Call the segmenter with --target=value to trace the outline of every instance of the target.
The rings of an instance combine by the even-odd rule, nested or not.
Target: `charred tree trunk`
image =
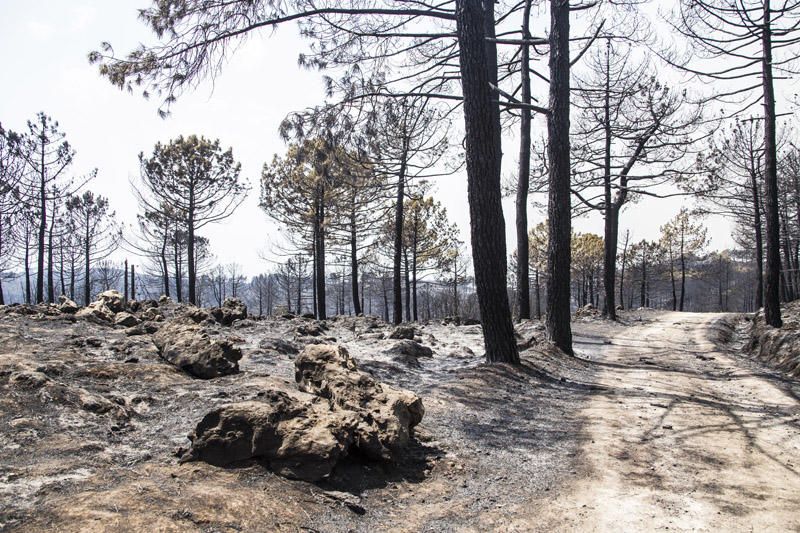
[[[762,40],[762,76],[765,126],[764,159],[765,182],[766,242],[766,273],[764,303],[764,314],[766,323],[774,327],[781,327],[782,323],[780,305],[779,283],[781,270],[777,164],[776,129],[776,117],[772,65],[771,5],[770,0],[764,0]]]
[[[359,284],[357,246],[356,217],[355,207],[352,207],[350,214],[350,236],[351,282],[351,289],[353,305],[353,311],[356,316],[363,314],[362,304],[359,298]]]
[[[91,284],[90,269],[90,253],[89,214],[87,210],[85,218],[84,251],[84,305],[88,305],[90,301]]]
[[[32,300],[31,282],[30,263],[30,239],[26,236],[25,244],[24,249],[24,260],[25,282],[25,300],[26,304],[31,304]]]
[[[180,263],[181,250],[179,244],[178,234],[176,233],[173,246],[174,262],[175,283],[177,300],[180,304],[183,300],[183,292],[182,275]]]
[[[685,240],[686,238],[683,232],[683,229],[681,229],[681,303],[678,309],[679,311],[683,312],[683,306],[684,296],[686,293],[686,263]]]
[[[670,265],[670,275],[672,294],[672,310],[675,311],[677,310],[677,301],[676,282],[674,268],[674,260],[671,249],[670,251],[670,259],[669,257]]]
[[[195,240],[195,224],[194,217],[195,213],[194,196],[194,189],[192,185],[189,192],[190,198],[188,213],[187,232],[187,254],[188,286],[188,295],[189,303],[197,305],[196,280]],[[180,290],[176,289],[178,292],[180,301]]]
[[[402,290],[401,271],[403,240],[404,208],[406,160],[407,155],[404,149],[402,156],[397,186],[396,196],[394,238],[393,277],[393,320],[394,324],[400,324],[402,321]]]
[[[38,248],[37,267],[36,290],[36,303],[44,303],[44,279],[45,257],[45,243],[47,219],[46,184],[45,153],[45,136],[43,131],[41,138],[40,182],[39,184],[40,204],[40,221],[38,232]]]
[[[646,293],[647,279],[647,264],[646,255],[643,251],[642,260],[642,277],[640,287],[640,303],[641,307],[647,307],[647,297]]]
[[[501,202],[501,134],[498,104],[494,99],[490,83],[496,76],[497,57],[487,53],[487,46],[493,45],[486,38],[492,36],[494,27],[493,12],[483,9],[480,0],[459,0],[456,5],[456,13],[465,124],[465,137],[471,234],[476,290],[483,330],[487,362],[519,363],[519,356],[515,340],[507,290],[507,272],[504,221]],[[493,31],[488,35],[485,31],[490,25]],[[486,4],[493,7],[492,0],[486,0]]]
[[[531,109],[521,109],[519,169],[516,197],[516,227],[517,249],[517,303],[519,310],[519,319],[527,319],[531,317],[530,308],[529,253],[527,206],[530,177],[531,137]],[[529,45],[523,44],[521,48],[521,101],[525,104],[531,104],[530,59]],[[522,34],[522,39],[530,39],[529,24],[531,5],[531,0],[526,0],[523,13]]]
[[[760,200],[759,188],[756,174],[751,172],[751,182],[753,201],[754,226],[756,255],[756,273],[757,279],[755,301],[755,308],[758,309],[762,308],[764,304],[763,296],[764,290],[764,275],[763,268],[764,258],[762,228]]]
[[[629,237],[629,231],[626,231],[625,240],[623,248],[619,286],[619,305],[624,308],[624,285],[625,273],[627,258],[627,253]]]
[[[618,232],[619,209],[612,201],[611,172],[612,133],[610,111],[610,41],[607,40],[605,68],[604,115],[603,119],[604,131],[604,204],[605,217],[604,224],[604,286],[605,298],[603,314],[612,320],[616,320],[615,284],[616,272],[616,256]]]
[[[570,142],[569,136],[570,118],[570,23],[569,18],[570,8],[568,0],[551,0],[551,25],[549,38],[550,48],[549,64],[550,68],[549,103],[550,112],[547,117],[548,135],[549,184],[548,215],[547,314],[546,323],[548,335],[553,343],[567,354],[573,354],[570,318],[571,313],[570,304],[571,239]]]
[[[410,264],[408,256],[408,251],[404,249],[403,254],[404,272],[405,294],[405,315],[406,321],[412,321],[411,308],[411,291],[410,268]]]
[[[326,280],[325,269],[325,208],[324,201],[325,193],[324,184],[320,184],[317,199],[317,215],[315,219],[317,226],[315,234],[317,239],[315,244],[316,254],[315,276],[317,301],[317,318],[324,321],[327,317],[326,290],[325,284]]]

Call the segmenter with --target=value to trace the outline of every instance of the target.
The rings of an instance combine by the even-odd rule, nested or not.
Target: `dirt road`
[[[583,411],[589,435],[581,454],[589,469],[588,475],[562,487],[557,497],[539,508],[545,520],[542,529],[584,531],[688,530],[697,531],[800,531],[800,386],[737,356],[721,352],[712,341],[716,314],[664,313],[650,323],[616,332],[596,363],[602,369],[594,378],[609,391],[594,395]],[[593,347],[606,339],[590,334],[576,339],[585,357],[597,352]]]

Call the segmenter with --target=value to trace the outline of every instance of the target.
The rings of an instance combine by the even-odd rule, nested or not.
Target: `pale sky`
[[[271,242],[280,241],[279,229],[258,206],[259,180],[262,164],[287,148],[276,132],[286,114],[323,102],[322,74],[303,70],[297,66],[297,55],[308,47],[292,25],[252,37],[233,53],[219,78],[183,95],[173,107],[171,116],[163,120],[157,116],[158,99],[147,101],[138,94],[123,93],[97,74],[97,66],[89,65],[86,55],[103,41],[111,41],[119,55],[128,52],[140,42],[152,42],[153,37],[137,17],[137,9],[149,6],[149,0],[0,0],[0,47],[3,73],[0,88],[0,122],[8,129],[24,131],[28,120],[41,110],[57,119],[77,153],[73,170],[77,176],[98,168],[98,175],[89,188],[109,199],[121,223],[134,223],[138,207],[130,191],[129,180],[138,177],[138,153],[150,153],[154,144],[181,135],[197,134],[220,139],[224,146],[231,146],[253,191],[231,219],[202,231],[211,241],[212,250],[219,263],[240,263],[249,276],[273,268],[263,257]],[[633,239],[656,238],[659,227],[677,212],[684,198],[644,199],[640,204],[628,207],[621,222],[621,232],[631,229]],[[434,196],[446,206],[452,220],[460,226],[464,240],[469,242],[466,179],[464,172],[438,180]],[[731,247],[730,224],[722,220],[710,220],[711,248]],[[504,139],[504,176],[514,174],[518,149],[513,138]],[[504,202],[509,254],[514,248],[514,209],[512,199]],[[575,222],[576,230],[602,234],[602,219],[599,215]],[[542,221],[542,214],[531,209],[530,225]],[[534,137],[541,136],[543,122],[535,121]]]

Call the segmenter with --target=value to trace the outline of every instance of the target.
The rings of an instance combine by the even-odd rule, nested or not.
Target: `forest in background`
[[[320,107],[290,113],[279,129],[288,149],[266,161],[255,192],[241,174],[233,150],[214,140],[190,135],[155,145],[151,154],[140,154],[140,178],[130,185],[141,210],[134,225],[119,222],[107,200],[91,192],[92,174],[76,177],[70,167],[75,151],[54,119],[41,112],[26,125],[3,125],[0,150],[0,302],[56,302],[61,294],[86,304],[99,291],[115,287],[133,298],[155,298],[162,294],[198,305],[219,305],[228,296],[244,298],[258,313],[373,314],[395,322],[447,317],[481,318],[487,331],[487,357],[515,358],[507,343],[510,319],[547,316],[550,338],[569,352],[569,313],[590,303],[613,319],[618,308],[653,307],[681,310],[753,311],[764,306],[771,324],[780,325],[779,302],[795,299],[799,281],[800,167],[789,112],[795,101],[775,95],[774,81],[791,77],[799,9],[795,3],[684,1],[676,5],[642,2],[524,2],[366,3],[160,2],[140,14],[159,40],[118,58],[108,43],[89,55],[113,85],[162,97],[162,113],[193,81],[218,72],[240,36],[297,20],[310,45],[301,66],[325,70],[328,93]],[[234,260],[211,257],[201,228],[228,218],[247,194],[258,194],[265,213],[284,228],[284,261],[247,280]],[[430,180],[465,170],[470,186],[471,246],[467,248],[442,207],[431,197]],[[683,195],[691,207],[664,221],[658,240],[631,242],[627,203]],[[736,250],[711,251],[703,223],[703,213],[719,213],[736,220]],[[517,242],[505,244],[502,196],[516,197]],[[594,233],[574,234],[570,219],[595,211],[603,214],[604,228]],[[500,180],[500,159],[513,150],[519,153],[517,179],[506,184]],[[534,194],[547,194],[546,222],[530,227],[528,210]],[[534,114],[546,118],[547,135],[532,135]],[[513,132],[519,146],[503,149],[504,133]],[[685,50],[666,44],[672,41],[691,43]],[[530,27],[550,27],[538,37]],[[671,39],[657,38],[666,27]]]

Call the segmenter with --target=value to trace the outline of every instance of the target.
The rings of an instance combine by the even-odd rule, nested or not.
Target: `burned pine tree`
[[[83,295],[84,305],[88,305],[91,300],[91,290],[92,282],[91,271],[93,263],[101,261],[109,256],[117,247],[121,236],[120,231],[114,219],[115,215],[109,208],[108,200],[100,195],[96,196],[90,191],[86,191],[82,194],[71,196],[65,205],[77,238],[76,243],[83,253],[84,267],[84,288]]]
[[[39,113],[34,121],[28,121],[28,130],[22,137],[18,145],[18,152],[27,164],[26,180],[21,190],[26,207],[37,214],[37,266],[35,303],[45,302],[45,279],[46,257],[49,257],[50,269],[47,300],[51,304],[55,299],[52,280],[52,247],[48,247],[48,235],[52,236],[55,218],[52,210],[77,189],[73,180],[66,175],[76,153],[65,139],[66,135],[59,129],[58,123],[44,113]]]
[[[711,98],[730,103],[736,114],[760,103],[763,107],[764,159],[763,193],[765,208],[765,227],[766,261],[764,291],[764,312],[766,323],[774,327],[781,327],[780,292],[781,266],[780,211],[778,195],[777,118],[775,91],[776,71],[780,77],[793,74],[790,64],[800,56],[800,27],[797,22],[799,6],[796,2],[775,3],[770,0],[758,0],[732,3],[725,0],[681,0],[670,21],[674,29],[692,44],[687,57],[681,58],[671,55],[668,59],[672,64],[702,80],[717,84],[719,88]]]
[[[603,314],[612,319],[616,319],[616,270],[619,227],[622,208],[628,203],[645,195],[653,198],[676,194],[662,187],[685,177],[691,170],[692,163],[687,157],[698,136],[702,107],[692,103],[684,91],[678,91],[658,81],[655,69],[647,59],[637,61],[629,44],[613,36],[605,36],[603,47],[587,55],[586,74],[576,76],[576,126],[573,133],[573,192],[579,200],[578,211],[595,210],[604,214],[604,296]]]
[[[197,304],[197,231],[205,226],[228,218],[243,201],[249,188],[246,182],[240,179],[240,164],[235,160],[231,149],[223,150],[218,140],[213,141],[192,135],[186,138],[181,136],[165,144],[157,143],[150,158],[140,154],[142,188],[135,190],[146,211],[163,213],[163,207],[171,209],[180,221],[181,229],[186,231],[185,249],[187,257],[188,297],[190,303]]]

